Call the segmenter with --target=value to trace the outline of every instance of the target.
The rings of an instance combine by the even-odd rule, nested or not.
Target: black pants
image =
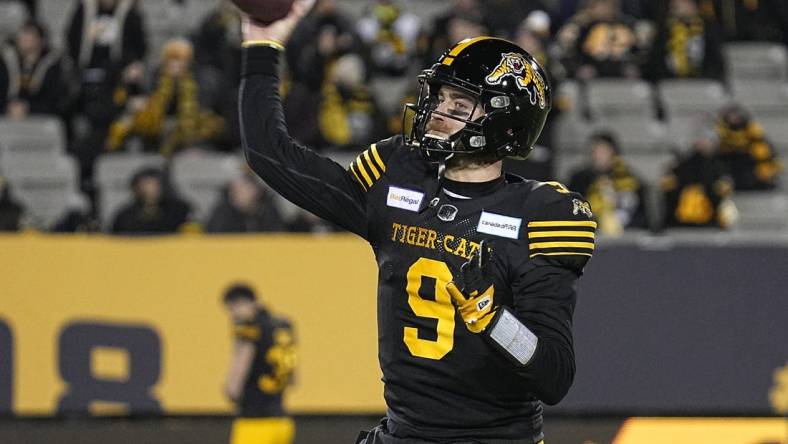
[[[399,438],[392,435],[387,428],[387,418],[381,419],[381,424],[369,431],[360,432],[355,444],[440,444],[440,442],[409,438]],[[474,440],[468,441],[452,441],[451,444],[516,444],[522,443],[521,441],[513,442],[515,441],[498,440],[482,442]],[[545,444],[541,440],[538,444]]]

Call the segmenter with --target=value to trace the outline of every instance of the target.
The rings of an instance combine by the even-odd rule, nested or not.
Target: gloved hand
[[[488,271],[492,250],[485,241],[481,241],[479,248],[461,268],[460,278],[452,281],[446,285],[446,289],[451,297],[453,302],[458,308],[467,328],[474,333],[482,333],[495,316],[497,309],[494,298],[494,286]]]

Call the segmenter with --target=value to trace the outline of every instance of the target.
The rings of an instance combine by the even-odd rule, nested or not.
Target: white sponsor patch
[[[387,200],[387,205],[393,207],[411,211],[418,212],[425,194],[423,193],[393,186],[390,185]]]
[[[485,212],[483,210],[477,228],[477,232],[489,234],[513,239],[517,239],[518,237],[522,219]]]
[[[491,298],[488,296],[483,299],[477,302],[477,311],[483,311],[491,302]]]

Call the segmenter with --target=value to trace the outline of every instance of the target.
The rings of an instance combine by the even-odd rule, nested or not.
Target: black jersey
[[[571,321],[576,298],[574,284],[593,251],[595,225],[587,202],[558,184],[531,181],[509,175],[487,184],[457,184],[440,177],[437,166],[425,161],[418,151],[405,146],[399,136],[371,145],[347,169],[296,143],[287,134],[277,93],[277,50],[263,46],[247,48],[241,92],[242,139],[249,164],[267,183],[292,202],[365,238],[373,247],[379,268],[378,313],[379,358],[383,374],[390,429],[396,436],[440,440],[512,440],[518,442],[538,442],[541,438],[542,411],[540,401],[555,404],[566,394],[575,373]],[[496,299],[538,337],[536,352],[526,366],[516,364],[492,346],[484,336],[467,331],[445,288],[484,239],[493,244],[493,275]]]
[[[296,354],[293,328],[288,320],[270,315],[266,310],[259,309],[254,319],[250,322],[237,324],[234,329],[235,340],[253,343],[255,350],[253,362],[243,386],[243,390],[239,405],[239,416],[244,417],[278,417],[286,414],[282,404],[283,391],[290,383],[296,363]]]

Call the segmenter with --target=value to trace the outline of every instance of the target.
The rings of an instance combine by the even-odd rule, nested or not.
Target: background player
[[[242,139],[249,164],[266,182],[292,202],[365,238],[373,247],[379,267],[378,308],[379,358],[384,377],[387,415],[380,427],[359,437],[365,443],[481,442],[488,443],[537,443],[543,439],[541,402],[558,403],[570,388],[575,371],[571,324],[576,297],[574,286],[594,248],[595,221],[587,202],[559,184],[530,181],[501,172],[503,157],[526,157],[538,137],[551,106],[551,91],[545,72],[528,53],[506,40],[484,37],[465,40],[450,48],[431,69],[422,72],[419,103],[411,106],[414,128],[407,137],[398,136],[373,144],[346,169],[292,140],[288,135],[278,94],[278,65],[283,44],[312,2],[299,0],[286,18],[264,27],[246,20],[241,105]]]
[[[228,288],[223,297],[224,305],[234,325],[235,346],[225,386],[226,395],[238,405],[238,417],[233,423],[231,444],[290,444],[294,436],[294,423],[287,415],[282,403],[283,393],[291,381],[296,362],[293,328],[288,320],[271,315],[262,305],[258,304],[254,291],[248,286],[239,284]]]

